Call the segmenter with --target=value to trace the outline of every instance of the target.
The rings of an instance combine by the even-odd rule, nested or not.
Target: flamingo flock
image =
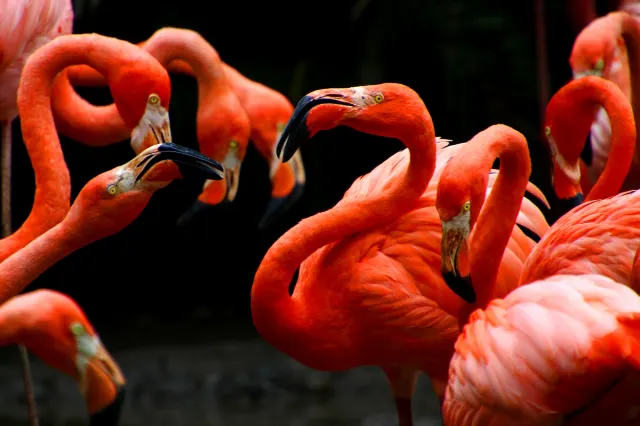
[[[51,265],[91,243],[121,232],[140,215],[155,192],[192,171],[204,181],[201,193],[177,220],[178,227],[200,220],[219,204],[233,202],[238,191],[241,166],[251,142],[268,163],[272,197],[257,227],[270,227],[301,197],[307,177],[299,149],[317,134],[344,125],[358,132],[400,140],[407,147],[355,181],[335,207],[304,219],[280,236],[266,252],[255,274],[250,299],[253,323],[263,339],[285,354],[308,367],[326,371],[341,371],[362,366],[377,366],[385,373],[395,402],[399,426],[413,426],[412,401],[418,374],[430,376],[445,426],[640,425],[640,191],[640,157],[637,152],[640,115],[640,5],[622,1],[613,12],[597,18],[593,2],[569,1],[578,32],[569,61],[574,76],[546,102],[542,133],[551,154],[553,193],[569,207],[551,226],[543,213],[550,206],[545,195],[531,180],[530,142],[513,127],[492,124],[465,143],[456,143],[438,136],[427,106],[415,91],[399,82],[313,90],[294,106],[281,93],[246,77],[225,63],[205,38],[191,29],[163,28],[139,44],[97,34],[72,34],[73,9],[69,0],[0,0],[0,124],[2,128],[2,218],[4,235],[0,242],[0,345],[19,345],[78,382],[92,425],[118,425],[127,379],[76,302],[53,289],[20,293]],[[134,153],[132,160],[90,180],[71,203],[71,182],[58,133],[95,148],[129,140]],[[36,183],[32,212],[16,231],[11,233],[11,121],[18,115]],[[199,152],[173,142],[169,114],[171,91],[169,71],[193,76],[198,84],[197,134]],[[74,86],[108,86],[114,103],[94,106],[75,92]],[[297,269],[300,273],[292,293],[288,289]],[[37,425],[37,413],[31,404],[30,423]],[[23,357],[27,386],[29,358]]]

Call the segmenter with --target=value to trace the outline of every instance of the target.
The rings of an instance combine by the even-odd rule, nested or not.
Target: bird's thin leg
[[[398,426],[413,426],[412,411],[412,407],[411,402],[414,391],[418,373],[416,370],[399,367],[384,367],[383,369],[390,383],[395,400],[398,418],[399,421]]]
[[[2,141],[2,162],[1,166],[2,172],[1,184],[2,198],[2,237],[4,238],[10,235],[12,231],[11,228],[11,165],[12,149],[11,126],[11,121],[0,121],[0,126]]]
[[[2,142],[2,162],[1,167],[2,173],[1,182],[2,204],[2,238],[6,237],[10,235],[12,231],[11,222],[11,171],[12,149],[12,142],[11,121],[0,122],[0,127]],[[38,426],[39,424],[32,382],[28,352],[24,345],[19,345],[21,360],[23,380],[25,388],[30,426]]]

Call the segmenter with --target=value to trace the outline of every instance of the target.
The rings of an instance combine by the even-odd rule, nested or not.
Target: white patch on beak
[[[276,135],[275,142],[272,148],[272,159],[270,163],[270,167],[269,174],[270,179],[273,179],[279,167],[282,163],[278,157],[276,151],[277,146],[283,132],[282,130],[279,130]]]
[[[169,115],[167,110],[160,104],[155,104],[148,103],[143,116],[138,125],[133,130],[131,134],[131,145],[136,154],[140,153],[150,146],[161,143],[168,143],[172,142]],[[149,136],[153,136],[152,140]]]
[[[87,368],[91,360],[97,356],[99,349],[102,345],[102,344],[98,336],[90,335],[86,333],[75,335],[77,349],[76,364],[80,378],[80,385],[83,396],[87,391],[86,387],[87,383],[86,379]]]

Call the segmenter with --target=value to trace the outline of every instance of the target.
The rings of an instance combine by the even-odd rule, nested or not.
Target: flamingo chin
[[[115,399],[107,406],[98,412],[90,414],[90,419],[89,426],[117,426],[119,423],[123,406],[126,399],[126,390],[125,386],[121,386],[116,389]]]

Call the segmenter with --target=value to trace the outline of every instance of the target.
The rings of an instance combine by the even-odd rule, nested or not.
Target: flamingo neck
[[[144,44],[144,49],[157,59],[165,68],[174,60],[181,60],[189,65],[197,81],[200,103],[203,97],[220,87],[227,87],[223,65],[218,53],[201,35],[194,31],[175,28],[164,28],[159,30],[148,40]]]
[[[353,200],[344,200],[332,209],[317,214],[300,222],[276,241],[266,254],[255,275],[251,298],[251,307],[254,324],[263,337],[276,347],[286,346],[292,334],[300,336],[312,325],[312,319],[307,316],[304,307],[295,303],[295,291],[293,297],[289,296],[288,288],[294,273],[300,264],[318,249],[347,237],[390,222],[414,208],[427,186],[434,172],[436,153],[435,135],[431,119],[425,108],[415,132],[401,139],[409,149],[410,161],[403,177],[385,193],[367,199]]]
[[[121,53],[119,49],[111,45],[111,40],[94,34],[85,34],[56,38],[30,57],[22,71],[21,82],[18,91],[17,103],[20,114],[23,139],[35,173],[35,189],[34,202],[31,212],[20,228],[13,234],[0,241],[0,261],[2,261],[63,219],[70,207],[70,177],[57,134],[51,108],[51,95],[53,80],[60,71],[69,66],[77,64],[87,64],[95,68],[108,77],[115,64],[109,59]]]
[[[631,103],[635,122],[636,136],[640,133],[640,74],[640,70],[639,66],[640,62],[640,27],[638,21],[633,16],[628,13],[622,12],[618,12],[620,16],[620,20],[621,34],[625,43],[629,65],[631,89]],[[635,147],[640,150],[640,141],[636,141]]]
[[[5,259],[0,265],[0,301],[0,305],[18,294],[50,267],[74,251],[86,245],[82,238],[69,227],[68,221],[64,220],[32,241],[23,248]]]
[[[505,126],[494,126],[474,138],[456,158],[461,158],[465,165],[455,169],[459,171],[473,171],[474,176],[483,176],[482,184],[475,187],[472,194],[472,222],[474,210],[479,212],[477,220],[473,226],[470,241],[470,272],[477,297],[475,308],[485,308],[489,302],[496,297],[496,282],[499,268],[518,216],[531,171],[531,165],[527,142],[523,135]],[[484,201],[488,181],[486,179],[496,158],[500,158],[500,170],[489,197]]]

